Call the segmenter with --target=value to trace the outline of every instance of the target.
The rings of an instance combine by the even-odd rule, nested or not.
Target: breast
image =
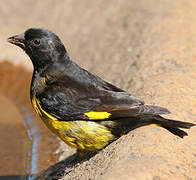
[[[73,147],[78,149],[90,151],[93,151],[101,149],[111,142],[115,140],[116,139],[110,131],[110,130],[103,126],[95,122],[91,121],[54,121],[52,122],[54,129],[55,127],[57,132],[58,130],[58,135],[64,142]]]

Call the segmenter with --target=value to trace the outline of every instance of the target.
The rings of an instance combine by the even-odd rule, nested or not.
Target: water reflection
[[[31,143],[31,148],[27,153],[26,171],[27,174],[33,174],[37,172],[37,148],[40,137],[40,134],[37,128],[35,123],[34,122],[32,114],[23,106],[20,106],[21,110],[24,114],[24,119],[23,121],[25,129],[27,133],[29,139]]]

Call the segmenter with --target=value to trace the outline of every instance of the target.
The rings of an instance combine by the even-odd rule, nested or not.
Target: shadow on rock
[[[82,163],[88,160],[92,157],[96,155],[98,153],[96,152],[87,152],[82,156],[80,156],[76,153],[57,163],[51,166],[46,169],[35,175],[34,174],[34,179],[37,180],[56,180],[63,177],[65,175],[72,171],[73,169]]]

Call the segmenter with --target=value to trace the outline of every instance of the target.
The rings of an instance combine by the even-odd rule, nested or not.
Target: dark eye
[[[34,41],[33,39],[33,43],[35,46],[39,46],[40,44],[40,40],[36,39]]]

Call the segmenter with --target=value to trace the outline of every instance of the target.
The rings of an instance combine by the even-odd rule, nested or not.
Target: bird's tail
[[[155,125],[166,129],[173,134],[182,138],[188,135],[185,131],[181,130],[181,128],[184,129],[189,129],[194,126],[196,125],[196,124],[187,122],[179,121],[174,120],[170,119],[163,118],[162,116],[158,115],[154,115],[150,116],[136,117],[124,118],[114,121],[116,122],[116,126],[113,126],[112,124],[111,128],[108,124],[108,121],[104,121],[101,123],[107,123],[107,126],[109,126],[114,134],[119,137],[124,134],[125,134],[134,129],[144,126],[151,125]]]
[[[189,129],[193,126],[195,126],[195,124],[187,122],[178,121],[164,118],[158,115],[159,116],[154,116],[149,119],[151,123],[149,124],[153,124],[157,125],[166,129],[173,134],[178,136],[182,138],[184,138],[182,137],[189,135],[184,131],[179,128],[188,129]]]

